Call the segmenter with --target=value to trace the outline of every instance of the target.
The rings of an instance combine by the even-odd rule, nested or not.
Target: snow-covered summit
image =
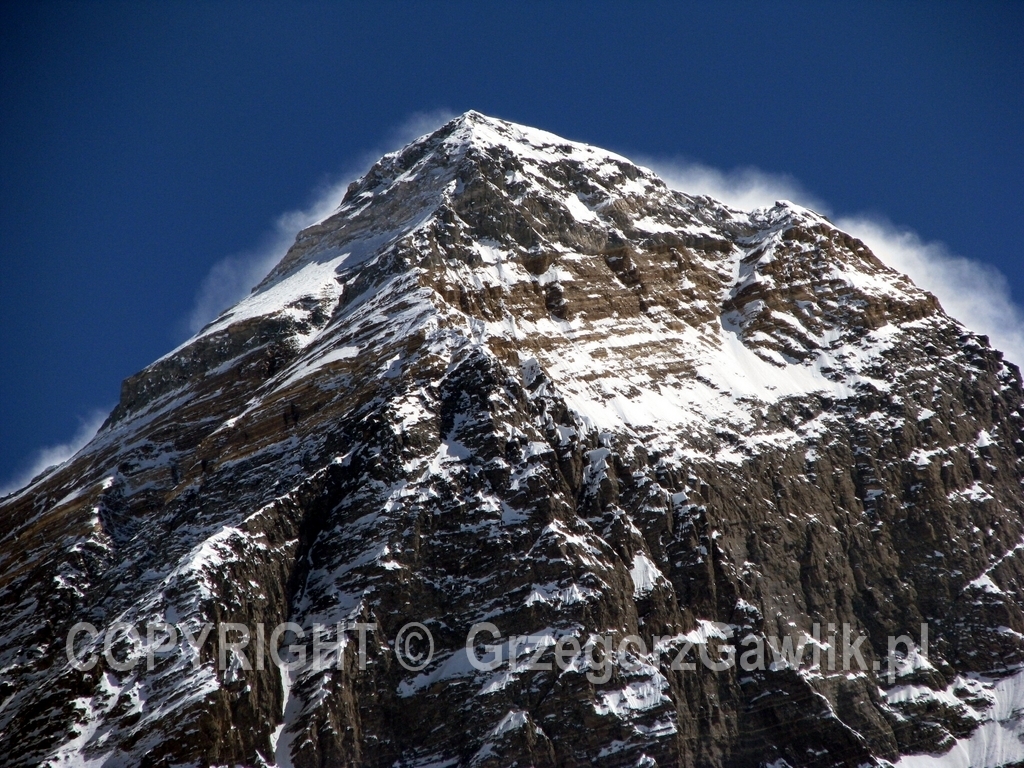
[[[956,751],[991,766],[1020,760],[1020,677],[991,681],[1024,659],[1022,454],[1024,399],[1019,373],[857,240],[792,202],[746,213],[666,188],[653,174],[620,156],[469,112],[380,161],[350,188],[339,210],[304,232],[268,279],[194,338],[124,383],[120,404],[89,447],[0,506],[0,751],[12,765],[310,765],[506,766],[886,765],[909,753]],[[268,663],[217,665],[215,653],[166,653],[128,672],[102,665],[82,674],[68,660],[65,632],[82,620],[101,625],[170,621],[195,635],[206,622],[297,624],[308,656],[326,650],[338,664],[282,670]],[[856,628],[868,666],[860,671],[794,665],[771,652],[830,624]],[[610,637],[628,664],[601,683],[586,678],[586,666],[536,668],[564,638],[588,649]],[[435,633],[436,654],[420,672],[395,663],[399,628],[415,620]],[[468,663],[465,631],[484,620],[500,628],[503,660],[486,672]],[[753,638],[766,653],[760,668],[709,673],[688,665]],[[886,635],[918,634],[924,621],[933,628],[929,651],[908,648],[885,681]],[[371,624],[360,669],[356,639],[313,635],[355,621]],[[82,635],[72,651],[102,654],[103,641]]]
[[[255,327],[275,327],[299,359],[279,375],[283,386],[333,360],[337,350],[369,347],[394,322],[386,307],[395,301],[404,307],[403,330],[466,326],[475,342],[496,350],[513,345],[546,365],[586,423],[638,430],[666,446],[679,445],[680,429],[691,435],[690,448],[723,428],[747,435],[757,422],[749,408],[812,392],[842,400],[868,387],[889,387],[876,362],[900,332],[899,323],[919,320],[937,311],[934,300],[876,259],[863,245],[814,212],[787,201],[747,213],[669,189],[655,174],[616,154],[474,112],[469,112],[383,158],[349,188],[337,212],[299,234],[294,246],[258,288],[161,363],[152,375],[142,374],[132,389],[170,393],[167,382],[182,378],[174,359],[194,360],[222,336],[252,338]],[[370,306],[381,320],[369,336],[360,318]],[[140,393],[124,411],[152,399]],[[250,353],[248,341],[232,354]],[[185,378],[207,369],[201,362]]]
[[[294,247],[264,281],[266,286],[322,250],[305,248],[309,241],[318,240],[324,231],[331,230],[352,238],[369,233],[397,237],[424,223],[423,219],[434,213],[454,196],[462,194],[466,187],[485,181],[505,190],[522,192],[550,182],[551,170],[560,169],[563,182],[567,180],[566,168],[593,178],[600,186],[614,187],[619,194],[645,195],[651,188],[666,186],[653,173],[616,154],[542,131],[469,111],[397,151],[385,155],[364,176],[351,184],[337,212],[300,234]],[[584,212],[579,203],[568,202],[576,213]]]

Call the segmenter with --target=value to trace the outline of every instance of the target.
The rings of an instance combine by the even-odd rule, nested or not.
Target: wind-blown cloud
[[[1004,352],[1007,358],[1018,365],[1024,363],[1024,310],[1013,301],[1007,277],[993,266],[951,253],[942,243],[924,242],[914,231],[899,228],[876,216],[858,215],[838,218],[835,223],[842,229],[864,241],[883,262],[909,276],[920,287],[936,295],[946,312],[974,331],[988,335],[993,346]]]
[[[788,200],[828,216],[828,206],[806,190],[797,179],[787,174],[772,174],[750,167],[726,171],[702,164],[677,161],[663,161],[647,159],[644,164],[656,172],[671,188],[691,194],[704,194],[740,211],[749,211],[761,207],[770,207],[778,200]]]
[[[329,216],[340,204],[346,189],[353,177],[345,177],[338,181],[326,186],[315,198],[313,203],[305,209],[293,210],[280,215],[275,221],[272,230],[264,235],[262,244],[255,249],[228,256],[214,264],[201,283],[187,321],[189,333],[196,333],[226,309],[245,297],[270,271],[284,256],[299,231]]]
[[[62,464],[73,456],[95,436],[107,416],[108,411],[97,409],[81,420],[76,432],[67,442],[38,449],[22,471],[0,485],[0,498],[23,488],[41,472],[49,467]]]
[[[793,176],[769,173],[753,168],[725,171],[695,163],[649,160],[645,162],[672,188],[691,194],[705,194],[742,211],[771,206],[778,200],[789,200],[829,216],[839,228],[860,239],[887,265],[907,275],[920,287],[936,295],[946,312],[977,333],[988,335],[993,346],[1004,352],[1008,359],[1018,364],[1024,363],[1024,310],[1013,301],[1007,279],[998,269],[988,264],[952,253],[942,243],[926,241],[910,229],[898,227],[877,215],[863,214],[833,216],[828,205],[809,192]]]
[[[383,149],[377,148],[362,153],[349,170],[314,192],[311,203],[305,208],[286,212],[277,217],[270,231],[264,235],[261,245],[251,250],[230,255],[215,263],[201,283],[186,323],[189,333],[195,333],[218,316],[221,312],[246,296],[284,256],[299,231],[328,217],[339,207],[349,184],[361,175],[387,151],[392,151],[425,134],[433,131],[455,116],[451,111],[443,110],[415,113],[389,133]]]

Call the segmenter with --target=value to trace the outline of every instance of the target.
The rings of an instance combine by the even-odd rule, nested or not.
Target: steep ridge
[[[307,230],[255,291],[180,347],[124,383],[120,403],[95,439],[74,458],[0,503],[0,750],[15,765],[150,765],[653,766],[1000,765],[1024,761],[1021,586],[1024,582],[1024,400],[1018,368],[942,312],[937,302],[819,215],[787,202],[749,213],[670,190],[655,175],[617,155],[471,112],[381,160],[349,189],[338,212]],[[251,670],[218,659],[215,637],[195,652],[185,643],[125,672],[103,659],[85,673],[72,667],[65,638],[74,623],[147,625],[158,620],[200,632],[202,623],[302,627],[309,654],[316,625],[373,624],[364,637],[327,631],[329,668],[277,669],[265,648]],[[825,656],[829,626],[861,635],[866,671],[785,662],[766,643],[804,632]],[[591,649],[599,636],[640,638],[602,681],[582,665],[529,670],[528,655],[549,663],[563,638]],[[717,659],[749,637],[768,647],[764,669],[679,669],[680,652]],[[431,631],[436,653],[423,671],[407,671],[394,651],[399,629],[415,620]],[[503,664],[475,670],[465,648],[469,627],[484,621],[501,630]],[[920,625],[928,625],[929,647],[889,658],[888,636],[908,634],[920,645]],[[102,638],[79,637],[74,653],[102,652]],[[535,638],[510,650],[513,634]]]

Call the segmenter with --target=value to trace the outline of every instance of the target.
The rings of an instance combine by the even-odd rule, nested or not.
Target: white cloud
[[[778,200],[788,200],[828,216],[828,209],[825,203],[804,189],[797,179],[787,174],[776,174],[749,167],[726,171],[702,164],[682,161],[664,161],[647,159],[643,164],[655,171],[671,188],[691,194],[701,194],[709,196],[737,210],[748,211],[761,207],[770,207]]]
[[[277,217],[270,232],[265,235],[260,246],[251,250],[228,256],[213,265],[201,284],[186,322],[189,333],[195,333],[229,307],[246,296],[284,256],[299,231],[326,218],[338,208],[350,183],[361,175],[387,151],[392,151],[425,134],[433,131],[456,116],[446,109],[413,114],[391,132],[386,141],[386,147],[365,151],[348,171],[313,193],[313,200],[307,207],[286,212]]]
[[[988,335],[993,346],[1004,352],[1008,359],[1018,364],[1024,363],[1024,310],[1013,301],[1006,276],[996,268],[988,264],[953,254],[941,243],[924,241],[911,230],[898,228],[878,217],[861,215],[838,218],[835,223],[843,230],[863,240],[880,259],[893,268],[908,275],[918,286],[936,295],[946,312],[972,330]]]
[[[79,426],[73,437],[64,443],[38,449],[28,463],[27,467],[6,482],[0,484],[0,498],[23,488],[38,474],[49,467],[62,464],[73,456],[93,438],[106,418],[109,411],[95,410],[85,418],[81,418]]]
[[[1007,279],[998,269],[988,264],[951,253],[942,243],[925,241],[912,230],[898,227],[875,215],[857,214],[832,218],[837,227],[863,240],[884,263],[908,276],[920,287],[936,295],[946,312],[975,332],[987,335],[994,347],[1004,352],[1008,359],[1019,364],[1024,363],[1024,310],[1013,301]],[[791,175],[765,173],[755,168],[724,171],[698,163],[649,161],[645,162],[671,187],[690,194],[705,194],[743,211],[770,206],[778,200],[789,200],[831,217],[829,206],[809,192]]]

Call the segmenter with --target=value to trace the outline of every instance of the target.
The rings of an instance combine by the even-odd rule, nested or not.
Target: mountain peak
[[[935,310],[934,300],[878,261],[862,243],[841,232],[819,214],[786,200],[748,213],[736,212],[713,200],[670,190],[656,175],[619,155],[539,130],[469,111],[379,160],[364,176],[350,185],[336,213],[299,234],[291,250],[250,296],[226,312],[200,334],[206,338],[267,317],[294,324],[294,343],[303,348],[321,334],[331,306],[355,284],[367,290],[401,271],[442,296],[475,294],[483,286],[504,296],[499,301],[458,302],[458,311],[477,319],[518,324],[568,323],[572,331],[616,315],[625,323],[626,309],[638,322],[671,329],[679,322],[700,332],[701,344],[714,340],[705,358],[712,359],[721,351],[721,329],[735,333],[745,349],[765,363],[812,376],[808,384],[832,390],[833,383],[814,372],[817,364],[836,372],[835,362],[821,362],[826,339],[854,339],[897,319],[915,319]],[[575,297],[577,285],[597,296],[597,280],[609,296],[625,287],[628,305],[595,306],[591,298]],[[523,286],[544,297],[539,306],[518,294]],[[761,398],[776,400],[775,389],[755,388]]]
[[[469,111],[380,159],[363,176],[350,185],[337,211],[324,221],[300,233],[295,245],[260,286],[267,287],[298,268],[310,255],[309,248],[328,229],[334,229],[337,235],[332,242],[372,230],[376,239],[385,225],[394,238],[402,237],[445,206],[446,202],[482,185],[506,195],[511,190],[539,192],[542,186],[581,213],[580,198],[594,196],[607,201],[620,196],[643,196],[655,190],[667,191],[664,183],[651,172],[617,154],[547,132]]]
[[[429,141],[435,137],[442,137],[451,145],[463,145],[483,147],[498,145],[530,152],[556,151],[562,153],[569,151],[581,151],[589,154],[614,155],[606,150],[601,150],[587,144],[568,140],[555,134],[525,125],[489,116],[475,110],[470,110],[450,121],[433,133],[416,141]],[[615,155],[619,160],[625,159]]]
[[[471,112],[376,162],[330,217],[305,230],[268,279],[189,342],[124,382],[120,404],[97,437],[71,460],[0,503],[0,751],[13,766],[54,765],[598,765],[890,765],[903,753],[968,748],[971,765],[1019,763],[1021,677],[985,682],[1024,662],[1024,535],[1020,373],[949,317],[930,298],[816,213],[784,201],[747,214],[669,189],[651,173],[612,153]],[[867,665],[826,669],[822,626],[852,628]],[[261,647],[286,622],[307,659],[336,661],[278,668]],[[199,637],[219,622],[203,649],[165,652],[154,623]],[[733,650],[753,637],[764,652],[755,669],[718,666],[730,637]],[[485,620],[506,640],[484,633],[496,666],[470,664],[469,628]],[[148,637],[146,662],[128,670],[119,662],[125,624]],[[403,633],[414,625],[433,634],[421,667],[403,662]],[[257,638],[228,664],[224,630]],[[568,638],[584,655],[557,669],[550,653]],[[905,632],[928,647],[895,657],[890,643]],[[587,673],[588,657],[624,664],[599,680]],[[791,643],[815,648],[809,660],[771,653]],[[320,630],[362,626],[366,634],[325,637]],[[97,664],[84,673],[68,654]]]

